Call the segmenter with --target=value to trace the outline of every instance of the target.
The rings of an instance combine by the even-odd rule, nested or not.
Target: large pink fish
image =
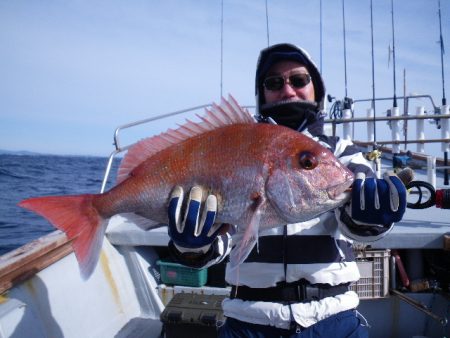
[[[167,212],[169,197],[174,186],[181,186],[187,191],[194,185],[202,187],[204,191],[216,195],[218,202],[217,222],[235,224],[242,238],[239,249],[230,259],[235,267],[246,258],[256,242],[259,230],[284,224],[305,221],[343,204],[348,196],[345,191],[353,181],[353,174],[335,158],[332,153],[311,138],[282,126],[255,123],[248,111],[242,109],[231,96],[229,101],[223,100],[221,106],[214,105],[212,110],[208,110],[200,123],[188,122],[179,128],[141,141],[129,150],[119,167],[118,185],[103,194],[89,194],[73,196],[55,196],[33,198],[22,201],[19,205],[43,216],[57,228],[65,232],[72,243],[83,277],[87,278],[96,266],[109,218],[117,214],[132,213],[149,220],[167,224],[168,220]]]

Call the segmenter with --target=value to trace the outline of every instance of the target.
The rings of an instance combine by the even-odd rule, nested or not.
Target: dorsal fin
[[[243,109],[230,94],[228,100],[222,98],[220,105],[213,103],[210,109],[205,109],[205,116],[196,115],[202,122],[193,122],[187,119],[185,124],[181,125],[175,130],[169,129],[165,132],[158,135],[141,140],[131,147],[123,159],[118,170],[117,183],[119,183],[126,179],[134,168],[151,156],[168,147],[183,141],[189,138],[227,125],[246,123],[244,124],[255,123],[253,118],[247,109]]]

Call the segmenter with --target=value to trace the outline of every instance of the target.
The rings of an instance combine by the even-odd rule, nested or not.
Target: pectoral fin
[[[231,252],[230,257],[230,268],[233,270],[237,268],[240,264],[244,262],[249,255],[258,240],[258,233],[261,219],[261,215],[262,215],[266,206],[266,200],[262,195],[257,195],[254,199],[254,203],[251,207],[253,212],[250,221],[248,225],[245,229],[245,232],[241,232],[235,235],[234,238],[237,242],[237,247]],[[236,275],[238,279],[238,269]],[[238,285],[238,280],[237,280],[235,285]]]

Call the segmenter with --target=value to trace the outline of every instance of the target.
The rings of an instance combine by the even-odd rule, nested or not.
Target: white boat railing
[[[135,143],[130,144],[125,146],[121,146],[120,134],[123,130],[149,123],[162,119],[174,116],[191,112],[196,110],[203,109],[210,107],[213,104],[209,103],[209,104],[200,105],[194,107],[176,111],[164,114],[130,123],[122,125],[116,128],[114,135],[114,142],[115,150],[110,154],[102,184],[100,193],[103,193],[105,189],[113,162],[114,158],[119,154],[125,151],[135,144]]]
[[[357,123],[367,123],[367,141],[358,141],[358,145],[374,147],[388,145],[393,145],[392,153],[400,153],[399,145],[404,144],[418,144],[418,153],[424,153],[424,149],[423,145],[429,143],[441,143],[444,154],[450,150],[450,124],[448,119],[450,118],[450,108],[448,105],[437,108],[429,95],[417,95],[412,98],[419,98],[423,97],[430,98],[432,104],[434,108],[434,114],[425,114],[425,107],[417,107],[417,115],[399,115],[397,107],[391,109],[391,116],[373,116],[373,109],[367,109],[367,117],[352,117],[352,112],[349,108],[342,111],[342,118],[330,119],[326,119],[325,123],[333,125],[333,133],[335,133],[336,126],[342,124],[342,138],[347,139],[352,139],[352,124]],[[114,133],[114,142],[115,150],[110,154],[102,183],[100,193],[104,192],[110,173],[114,159],[119,154],[124,152],[136,143],[133,143],[123,146],[121,140],[120,135],[123,130],[131,128],[173,116],[189,113],[198,110],[210,107],[212,104],[210,103],[168,113],[126,124],[117,127]],[[418,120],[416,134],[418,138],[411,140],[400,140],[400,129],[398,125],[401,121],[408,121],[411,120]],[[382,121],[390,122],[392,131],[390,140],[375,141],[374,133],[375,129],[375,123]],[[436,138],[430,139],[425,136],[424,120],[441,120],[441,138]],[[431,177],[435,176],[436,169],[448,169],[446,166],[436,167],[436,158],[432,158],[428,166],[434,173],[430,173]],[[363,102],[369,100],[356,100],[352,102]],[[244,106],[245,108],[254,109],[254,106]],[[388,99],[390,98],[381,98],[380,100]],[[438,115],[436,111],[442,112]],[[436,180],[433,178],[430,183]]]
[[[329,119],[325,120],[325,123],[336,124],[343,124],[343,139],[352,139],[351,124],[361,122],[367,122],[367,141],[360,141],[361,144],[369,146],[370,145],[387,145],[389,144],[396,145],[416,143],[420,144],[431,143],[442,143],[442,151],[449,151],[450,145],[450,135],[448,119],[450,118],[449,106],[443,106],[444,113],[439,114],[427,115],[424,112],[424,107],[418,107],[417,109],[418,115],[400,115],[373,117],[373,109],[368,109],[368,117],[353,117],[345,110],[343,113],[343,117],[339,119]],[[425,138],[424,124],[418,124],[417,131],[418,138],[413,140],[400,140],[400,131],[397,124],[401,121],[416,120],[422,121],[432,119],[442,119],[441,128],[441,138],[429,139]],[[389,121],[393,124],[392,131],[392,140],[378,141],[374,141],[373,124],[381,121]],[[396,152],[394,148],[393,153],[400,153],[399,148]],[[417,152],[424,152],[421,147]],[[393,110],[398,110],[398,108],[393,108]]]

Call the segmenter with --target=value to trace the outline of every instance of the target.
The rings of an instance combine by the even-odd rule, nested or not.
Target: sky
[[[113,140],[115,128],[125,124],[188,108],[219,101],[221,96],[231,94],[243,105],[254,105],[254,72],[259,51],[269,44],[289,42],[305,48],[320,67],[326,84],[327,93],[341,100],[345,95],[345,75],[347,75],[347,95],[354,99],[370,99],[372,95],[372,71],[370,17],[370,0],[345,0],[345,26],[346,48],[344,52],[342,0],[322,0],[322,47],[320,43],[320,0],[267,0],[268,21],[266,21],[266,0],[129,0],[72,0],[0,0],[0,149],[17,151],[22,150],[56,154],[108,156],[114,149]],[[436,105],[440,105],[442,99],[441,66],[439,39],[438,0],[394,0],[396,87],[396,96],[413,93],[431,95]],[[377,97],[391,97],[393,93],[393,61],[388,49],[392,46],[391,0],[373,0],[375,89]],[[151,123],[139,128],[125,130],[120,135],[121,146],[174,127],[185,118],[180,116]],[[450,47],[450,1],[442,0],[441,4],[444,45]],[[444,55],[446,91],[450,96],[450,52]],[[385,122],[377,124],[379,140],[389,136],[389,126]],[[410,114],[414,114],[416,105],[423,104],[430,112],[432,108],[428,100],[417,100],[410,103]],[[364,116],[371,103],[355,104],[355,116]],[[433,124],[426,122],[429,138],[439,138],[441,133]],[[390,100],[376,106],[377,115],[386,115]],[[223,2],[223,34],[221,38],[221,14]],[[366,131],[365,127],[358,127],[357,132]],[[408,137],[416,138],[413,131]]]

